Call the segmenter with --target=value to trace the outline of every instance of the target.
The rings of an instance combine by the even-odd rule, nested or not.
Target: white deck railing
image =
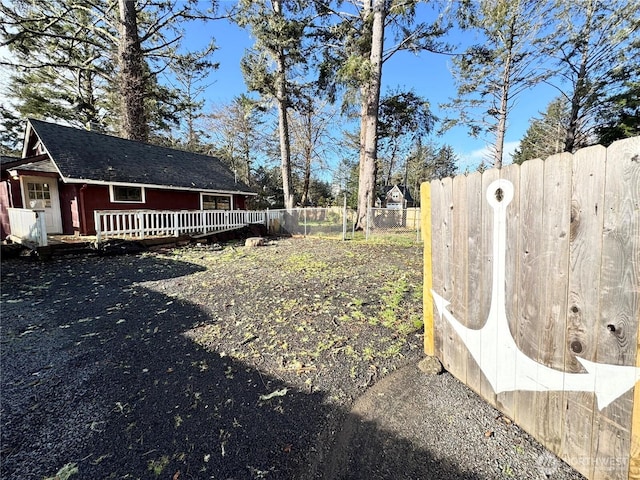
[[[45,220],[45,214],[44,210],[38,210],[15,208],[8,208],[9,220],[11,232],[11,236],[17,241],[21,243],[30,243],[39,246],[47,246],[47,236]]]
[[[94,218],[98,242],[105,237],[127,237],[144,238],[150,236],[178,236],[184,234],[202,234],[259,223],[265,224],[267,220],[266,212],[237,210],[228,211],[220,210],[184,210],[178,211],[156,210],[111,210],[107,211],[94,211]]]

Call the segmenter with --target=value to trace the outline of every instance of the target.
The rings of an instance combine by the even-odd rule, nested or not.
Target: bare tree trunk
[[[118,0],[120,17],[119,34],[119,46],[118,50],[120,69],[122,117],[122,133],[125,138],[142,141],[148,141],[148,125],[144,103],[144,99],[146,83],[143,54],[138,33],[136,8],[134,0]]]
[[[250,152],[251,152],[249,143],[246,135],[244,140],[243,140],[241,148],[242,150],[243,164],[244,162],[243,168],[244,170],[242,179],[247,185],[251,185],[251,156]]]
[[[311,173],[311,152],[307,151],[305,155],[305,163],[303,177],[303,187],[302,200],[301,202],[304,207],[309,200],[309,193]]]
[[[593,11],[594,7],[593,3],[587,1],[586,6],[587,10],[580,51],[581,55],[580,64],[575,83],[573,94],[571,99],[570,116],[564,144],[564,151],[572,153],[576,148],[580,127],[579,117],[582,104],[587,95],[587,64],[590,58],[588,51],[590,38],[592,30]]]
[[[395,164],[396,156],[398,148],[398,142],[394,142],[392,148],[390,157],[389,162],[389,166],[387,176],[386,174],[385,185],[387,186],[391,185],[391,182],[393,173],[393,169]]]
[[[288,111],[288,98],[285,56],[282,47],[278,47],[278,53],[276,61],[276,99],[278,106],[279,132],[281,160],[281,171],[283,186],[285,209],[293,209],[295,205],[295,199],[293,191],[290,143],[290,136],[287,109]],[[273,6],[274,12],[278,15],[282,15],[282,4],[281,0],[273,0]]]
[[[309,200],[309,193],[311,173],[311,168],[313,157],[313,112],[310,108],[308,111],[304,112],[302,129],[302,133],[304,142],[303,145],[304,163],[303,182],[303,189],[301,202],[304,207]]]
[[[579,120],[581,105],[581,100],[585,98],[586,82],[586,61],[589,56],[583,53],[576,83],[571,100],[570,115],[564,143],[564,151],[572,153],[576,148],[577,139],[580,127]]]
[[[511,76],[514,45],[514,40],[517,34],[516,27],[517,15],[514,15],[511,21],[510,26],[509,34],[506,40],[507,56],[504,63],[501,89],[500,96],[500,105],[498,113],[498,123],[496,129],[496,135],[494,147],[494,159],[493,166],[496,168],[501,168],[503,163],[504,148],[504,144],[507,125],[507,119],[509,108],[510,91],[512,86]]]
[[[496,168],[502,168],[504,149],[504,142],[506,130],[506,126],[510,81],[509,77],[510,73],[510,53],[505,62],[504,68],[503,81],[501,92],[500,107],[498,114],[498,123],[496,129],[496,136],[494,146],[494,159],[493,166]]]
[[[362,89],[363,97],[361,128],[364,127],[361,134],[360,171],[358,195],[358,201],[357,228],[361,229],[366,228],[366,218],[368,207],[372,206],[374,201],[377,169],[377,129],[383,54],[384,40],[385,0],[374,0],[369,14],[373,15],[371,47],[369,58],[370,62],[370,76],[366,86]]]

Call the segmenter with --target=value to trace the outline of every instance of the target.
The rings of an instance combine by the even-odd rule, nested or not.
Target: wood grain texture
[[[466,177],[458,176],[452,179],[452,212],[451,220],[452,246],[449,258],[452,274],[452,288],[449,308],[454,317],[466,326],[468,314],[467,310],[468,278],[467,268],[468,263],[467,194],[467,186]],[[452,367],[456,366],[450,372],[467,384],[467,375],[468,351],[462,338],[456,332],[452,332],[449,354]]]
[[[518,299],[519,291],[518,287],[519,271],[519,240],[520,218],[520,201],[519,194],[520,166],[516,164],[502,168],[500,175],[514,186],[514,197],[507,208],[507,213],[505,256],[506,267],[505,272],[505,311],[513,339],[518,339]],[[517,408],[516,392],[504,392],[497,395],[497,407],[510,418],[515,419]]]
[[[442,221],[440,226],[442,243],[442,258],[444,265],[440,296],[451,302],[454,293],[455,273],[454,269],[455,263],[455,253],[453,250],[453,212],[452,179],[449,177],[441,180],[442,190],[441,205],[440,203]],[[459,349],[459,345],[460,341],[456,333],[447,321],[442,322],[442,338],[443,364],[448,371],[464,382],[464,377],[460,377],[461,370],[456,353]]]
[[[597,362],[624,365],[636,365],[638,352],[637,344],[638,338],[639,283],[640,215],[640,137],[622,142],[616,142],[607,149],[601,267],[600,278],[600,316],[597,327]],[[592,449],[594,460],[592,478],[625,478],[630,469],[628,453],[631,449],[631,436],[634,393],[632,389],[601,411],[594,422],[593,443]]]
[[[482,176],[478,171],[466,176],[467,184],[467,229],[468,235],[467,248],[467,278],[468,282],[467,289],[467,311],[466,326],[475,329],[480,329],[486,321],[486,317],[482,317],[480,305],[477,299],[481,297],[483,256],[480,246],[482,238],[482,206],[484,199],[484,193],[482,189]],[[467,354],[467,385],[477,393],[481,393],[482,374],[478,365],[469,352]]]
[[[442,295],[442,291],[444,286],[445,270],[446,266],[443,260],[444,256],[444,243],[442,226],[445,221],[444,217],[443,204],[444,189],[441,180],[433,180],[431,184],[432,224],[432,259],[433,263],[432,268],[432,274],[433,290]],[[444,363],[442,344],[443,332],[443,322],[439,314],[435,317],[434,330],[434,354]],[[435,304],[431,307],[435,309]]]
[[[572,155],[567,153],[553,155],[545,161],[544,180],[543,241],[545,294],[542,313],[538,327],[542,332],[539,345],[538,361],[546,366],[562,371],[564,368],[568,289],[567,280],[569,261],[569,240],[570,232]],[[562,404],[563,392],[536,392],[536,409],[538,416],[537,434],[545,446],[555,453],[559,453],[562,436],[564,410]]]
[[[479,313],[484,325],[488,317],[491,303],[493,272],[493,266],[496,259],[493,258],[494,222],[494,210],[489,204],[486,198],[486,193],[490,184],[494,181],[500,178],[500,170],[496,169],[491,169],[482,173],[482,209],[481,220],[482,226],[481,233],[481,240],[479,243],[482,258],[480,284],[481,288],[477,291],[479,295],[477,299],[480,308]],[[491,405],[496,406],[496,394],[491,386],[484,376],[482,376],[481,385],[481,394]]]
[[[542,333],[538,328],[541,322],[544,295],[545,279],[542,233],[543,218],[541,214],[544,204],[544,162],[540,160],[532,160],[523,163],[520,168],[519,201],[520,209],[518,275],[516,287],[518,294],[518,325],[516,342],[520,350],[528,357],[538,360],[539,345]],[[535,393],[519,390],[516,394],[517,411],[515,419],[518,424],[533,436],[537,436],[537,413],[535,409]],[[516,374],[520,373],[516,365]]]
[[[599,301],[598,296],[600,263],[602,248],[601,233],[602,229],[606,149],[601,145],[581,150],[575,154],[573,159],[568,288],[568,304],[564,371],[578,373],[585,372],[576,357],[595,361],[596,345],[595,334],[599,311]],[[563,402],[565,413],[564,428],[559,455],[582,474],[588,476],[592,470],[591,437],[594,415],[597,411],[594,394],[586,392],[563,392]]]
[[[630,175],[635,188],[632,184],[631,201],[635,203],[631,205],[635,212],[632,221],[636,226],[631,226],[631,230],[636,232],[635,239],[633,239],[631,264],[634,269],[633,275],[636,288],[630,303],[635,305],[637,323],[636,332],[636,366],[640,367],[640,248],[639,241],[640,237],[638,216],[640,211],[640,193],[638,189],[640,185],[640,179],[637,172]],[[640,480],[640,386],[636,384],[634,391],[629,454],[629,464],[628,479],[633,480]],[[619,151],[633,162],[640,163],[640,138],[624,140],[624,145],[617,142],[611,146],[612,155]]]
[[[432,250],[431,246],[432,242],[431,201],[431,185],[427,182],[422,183],[420,192],[421,196],[421,231],[423,243],[423,307],[424,329],[424,351],[426,355],[432,356],[435,354],[434,339],[434,317],[433,302],[431,294],[432,284]]]
[[[640,366],[640,137],[613,144],[608,150],[598,146],[537,161],[431,183],[433,289],[449,302],[452,316],[471,329],[483,328],[490,309],[495,261],[493,257],[494,211],[486,199],[486,189],[500,176],[514,185],[514,198],[507,209],[507,227],[505,247],[505,312],[513,338],[523,354],[550,368],[574,374],[585,373],[577,357],[603,364]],[[436,315],[434,348],[446,368],[549,448],[590,479],[640,479],[640,387],[631,389],[600,411],[591,392],[495,392],[448,322]],[[596,391],[604,379],[595,379]],[[516,376],[524,375],[515,364]]]

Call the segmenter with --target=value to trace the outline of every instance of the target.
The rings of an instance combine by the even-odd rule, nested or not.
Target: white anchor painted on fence
[[[506,214],[506,208],[513,198],[514,189],[512,183],[504,179],[500,179],[491,183],[487,191],[487,199],[494,212],[493,247],[493,271],[491,305],[486,324],[480,329],[471,329],[461,324],[446,307],[451,304],[435,292],[431,290],[439,315],[447,320],[458,334],[485,376],[496,394],[511,391],[569,391],[592,392],[596,395],[598,407],[601,410],[634,386],[640,378],[640,367],[595,363],[576,356],[576,358],[588,373],[571,373],[551,368],[532,359],[519,349],[512,336],[506,315],[505,300]]]

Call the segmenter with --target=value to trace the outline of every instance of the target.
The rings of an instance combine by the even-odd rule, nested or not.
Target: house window
[[[231,210],[231,197],[229,196],[214,195],[206,194],[202,194],[202,210]]]
[[[144,190],[142,187],[128,186],[114,186],[112,185],[110,189],[111,201],[117,203],[144,203]]]
[[[45,183],[35,183],[27,182],[27,191],[29,203],[32,205],[39,205],[47,208],[51,208],[51,200],[49,184]]]

